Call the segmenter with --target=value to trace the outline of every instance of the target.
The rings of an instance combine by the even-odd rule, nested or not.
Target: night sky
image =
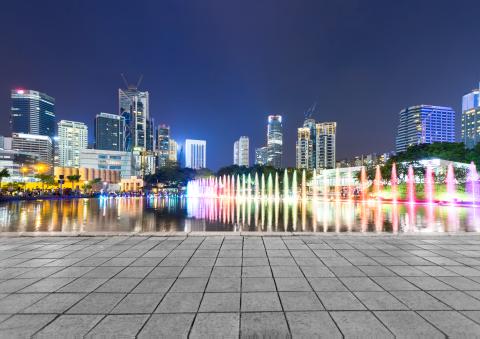
[[[170,124],[174,139],[197,138],[207,140],[207,166],[213,169],[232,163],[233,141],[242,135],[249,135],[252,161],[255,147],[265,145],[267,114],[282,114],[284,118],[284,149],[286,165],[295,166],[296,128],[302,124],[305,110],[314,102],[318,102],[315,118],[321,121],[338,121],[337,160],[358,154],[393,150],[399,110],[408,105],[431,104],[452,106],[457,112],[457,126],[460,122],[461,96],[477,86],[480,79],[480,1],[413,0],[409,1],[368,0],[346,1],[267,0],[239,1],[218,0],[164,1],[3,1],[0,11],[0,94],[1,134],[9,134],[10,89],[20,87],[42,91],[56,98],[57,118],[88,122],[91,142],[93,139],[93,118],[99,111],[118,113],[117,90],[124,85],[119,73],[123,73],[134,83],[140,74],[145,75],[140,89],[150,91],[150,111],[156,122]]]

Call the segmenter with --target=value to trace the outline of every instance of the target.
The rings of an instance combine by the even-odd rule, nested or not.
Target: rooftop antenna
[[[137,89],[139,87],[143,79],[143,74],[141,74],[137,82],[136,87]]]
[[[124,74],[122,73],[120,74],[124,82],[125,86],[125,88],[128,88],[129,87],[128,82]]]
[[[310,107],[305,111],[304,116],[305,114],[305,119],[309,119],[313,117],[312,116],[315,111],[317,104],[317,102],[314,102],[311,107]]]

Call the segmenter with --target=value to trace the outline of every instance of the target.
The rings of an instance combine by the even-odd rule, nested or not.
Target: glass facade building
[[[45,173],[53,173],[53,147],[52,140],[49,136],[28,134],[20,133],[12,133],[12,144],[11,146],[13,151],[33,154],[38,157],[38,161],[46,166]]]
[[[11,91],[11,109],[10,124],[12,133],[20,133],[49,136],[52,139],[55,135],[55,99],[43,93],[33,90],[17,89]]]
[[[124,151],[124,144],[125,118],[122,116],[102,112],[102,113],[96,115],[94,127],[95,139],[95,148],[101,150]]]
[[[154,144],[153,138],[154,134],[154,128],[153,124],[150,120],[149,109],[149,93],[138,91],[136,87],[131,86],[127,89],[119,89],[119,115],[125,118],[125,139],[124,143],[126,151],[131,151],[135,148],[140,148],[152,151]]]
[[[206,168],[206,140],[198,140],[186,139],[185,144],[185,167],[195,169]]]
[[[256,148],[255,151],[255,164],[260,165],[266,165],[267,163],[268,151],[268,147],[266,146],[262,146],[264,147]]]
[[[421,144],[430,144],[436,142],[455,142],[455,111],[450,107],[427,105],[418,105],[416,106],[411,106],[400,111],[400,115],[396,141],[396,153],[405,152],[409,146]]]
[[[462,101],[462,140],[467,148],[473,148],[480,140],[480,89],[476,89],[467,94],[463,96]]]
[[[268,115],[267,140],[268,153],[267,158],[267,164],[272,166],[276,168],[282,168],[283,148],[283,138],[282,115]]]
[[[337,125],[336,122],[324,122],[316,124],[316,169],[328,169],[335,168],[336,162],[336,129]]]
[[[170,127],[163,124],[158,126],[157,131],[157,136],[156,140],[157,140],[156,144],[158,156],[158,167],[162,167],[166,166],[169,160],[170,156]]]
[[[312,169],[313,167],[312,160],[314,156],[313,147],[313,143],[311,137],[311,133],[310,128],[306,127],[302,127],[297,130],[296,155],[296,168],[303,169]]]
[[[88,127],[84,124],[85,123],[65,120],[61,120],[58,124],[58,138],[59,160],[59,166],[64,167],[79,167],[80,163],[80,152],[88,147]]]
[[[241,136],[234,144],[234,164],[240,166],[249,166],[249,138],[246,136]]]

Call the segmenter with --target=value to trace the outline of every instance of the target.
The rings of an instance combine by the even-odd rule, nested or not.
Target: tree
[[[36,174],[35,177],[36,178],[40,180],[41,183],[42,181],[42,189],[45,189],[45,185],[53,185],[55,181],[54,182],[54,178],[52,175],[44,174]]]
[[[80,175],[70,175],[68,176],[67,177],[67,178],[70,182],[72,185],[72,190],[74,186],[74,183],[79,182],[79,181],[81,177]]]
[[[0,187],[1,185],[1,184],[4,178],[6,178],[10,177],[10,174],[7,168],[3,168],[5,169],[0,170]]]

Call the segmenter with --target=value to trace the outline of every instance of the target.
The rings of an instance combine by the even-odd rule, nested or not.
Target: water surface
[[[206,231],[321,232],[387,232],[391,233],[444,232],[480,232],[480,208],[451,206],[396,204],[389,204],[377,202],[317,201],[308,200],[295,203],[278,200],[245,200],[192,198],[90,198],[88,199],[27,201],[6,202],[0,205],[0,232],[11,232],[15,231],[28,232],[46,231],[65,232],[137,232]]]

